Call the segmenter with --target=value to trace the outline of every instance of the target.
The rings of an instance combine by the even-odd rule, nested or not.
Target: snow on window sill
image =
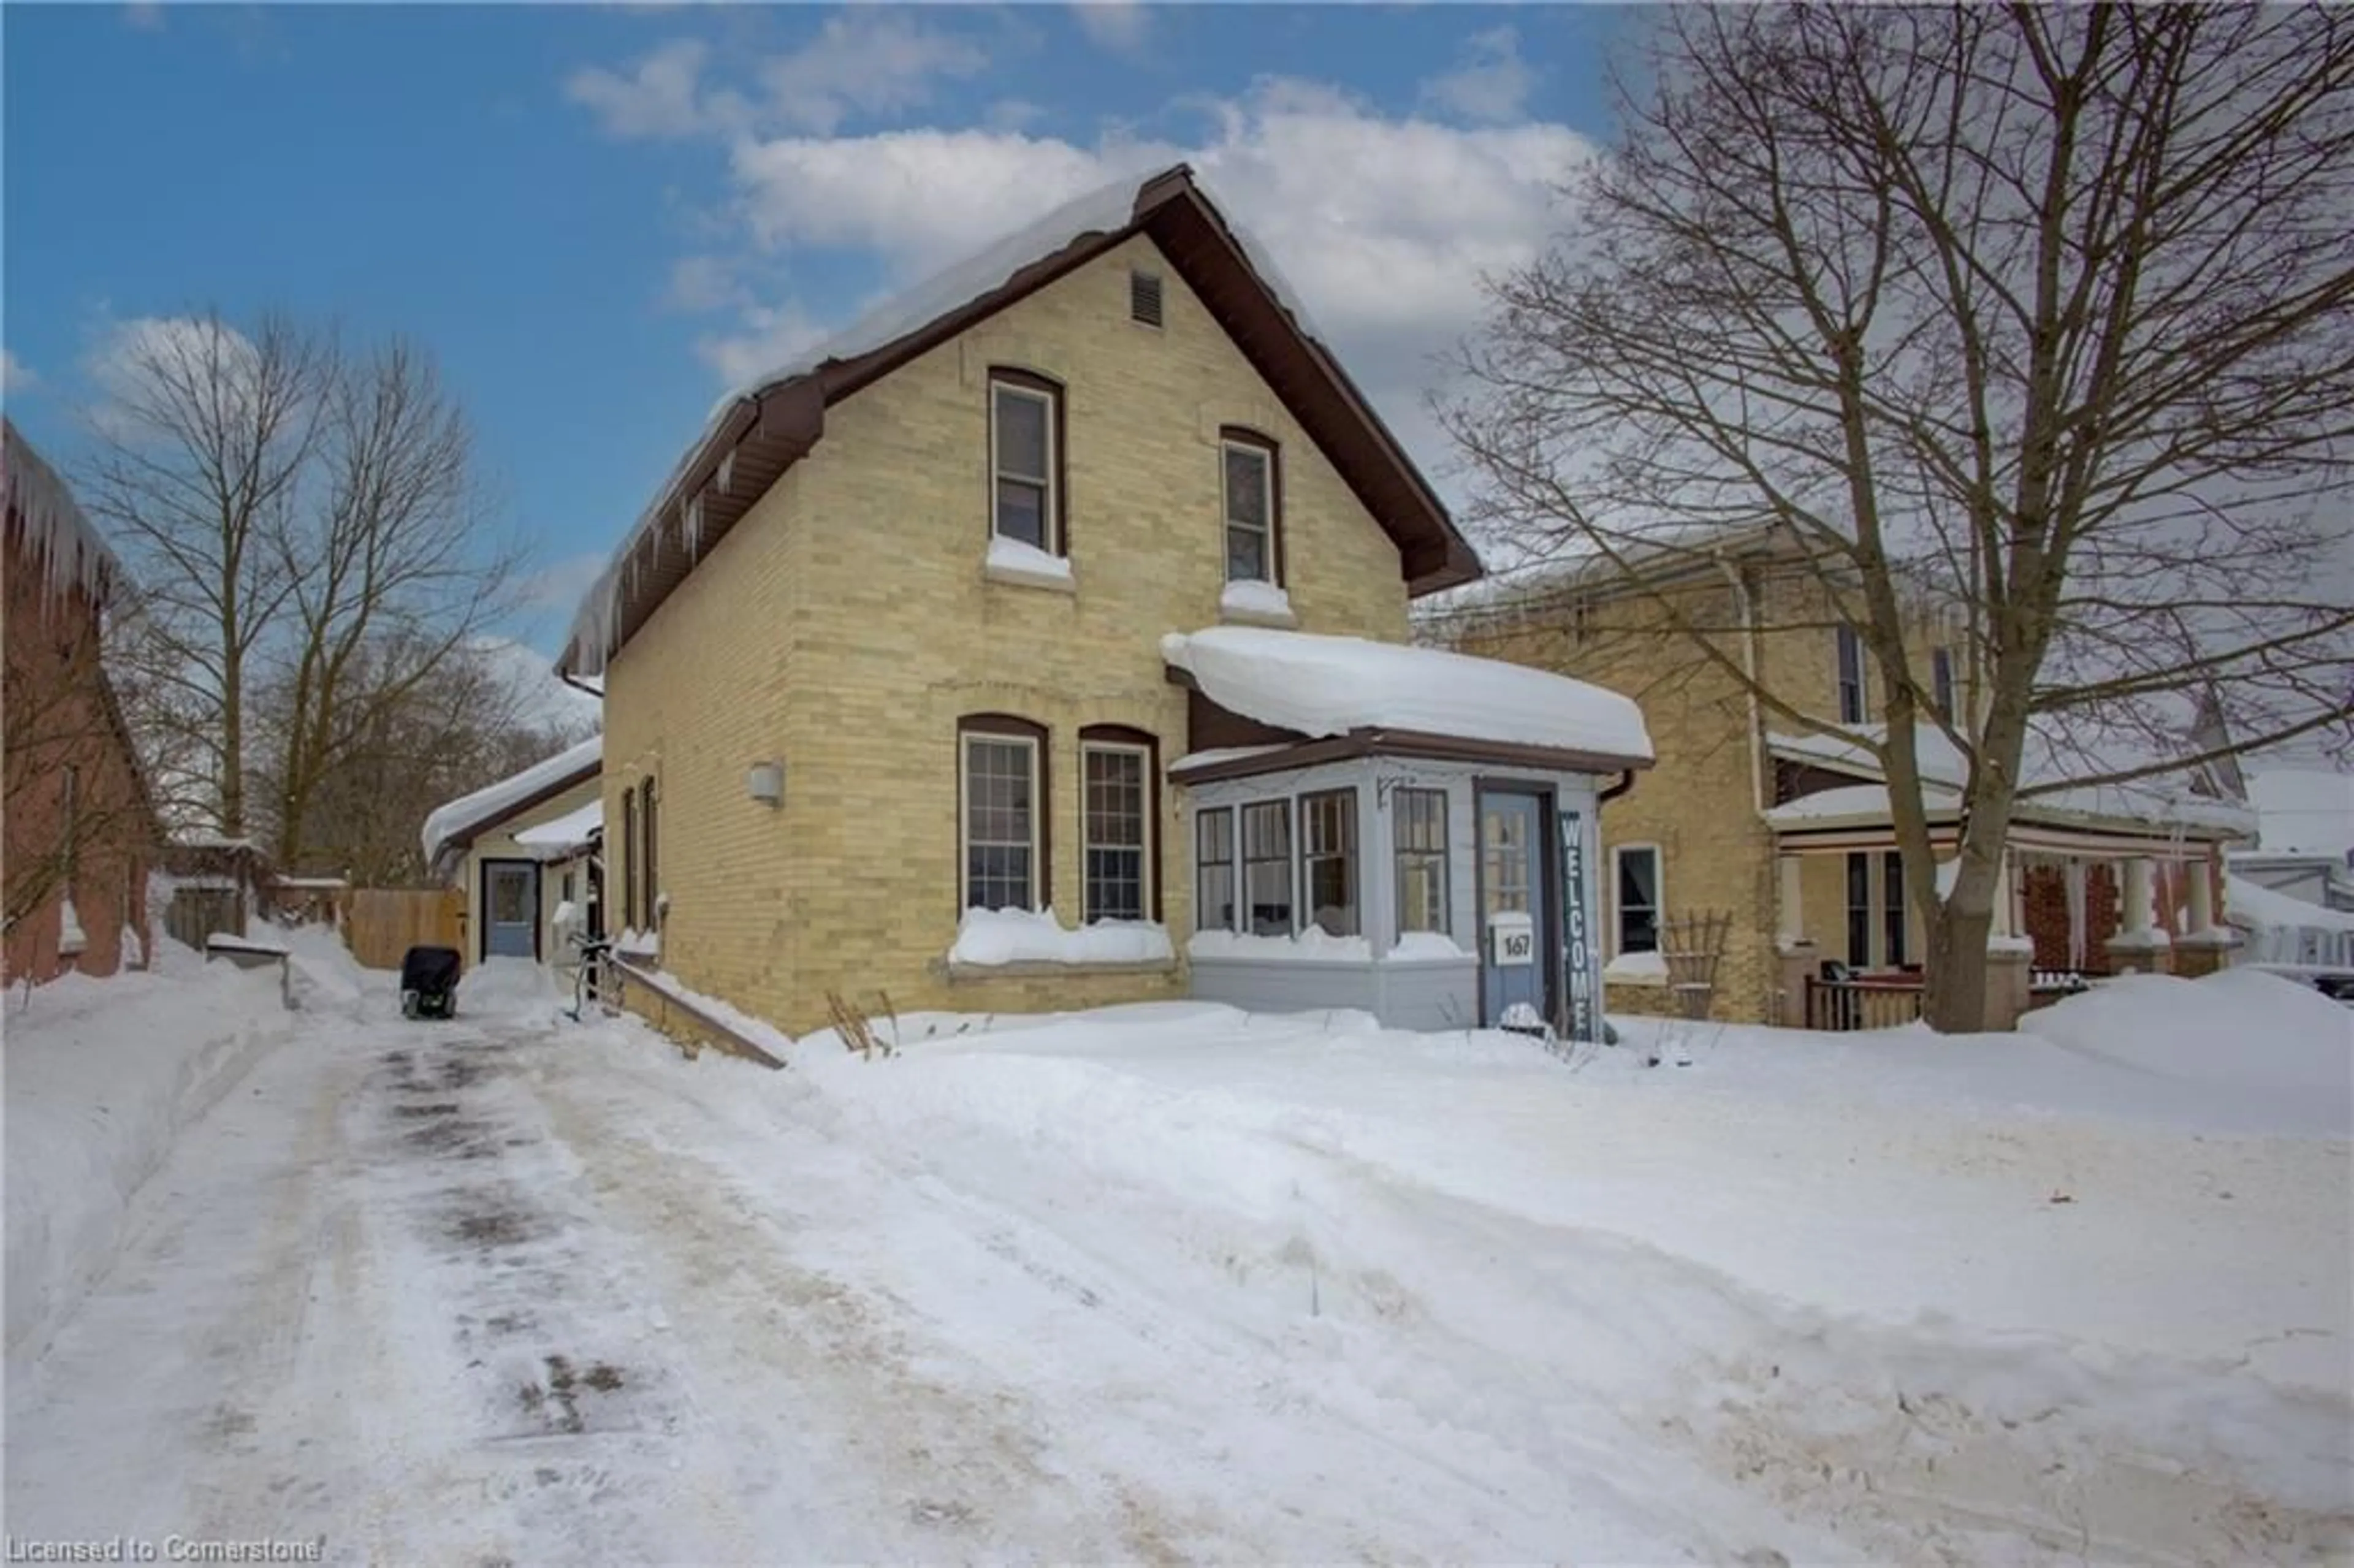
[[[1293,629],[1298,623],[1287,590],[1273,584],[1258,580],[1237,580],[1225,583],[1220,598],[1220,617],[1223,621],[1282,629]]]
[[[625,928],[614,941],[613,950],[618,956],[633,959],[653,959],[659,954],[659,936],[652,928],[642,932],[634,928]]]
[[[1157,922],[1139,920],[1102,920],[1074,929],[1064,927],[1051,906],[1044,911],[967,909],[960,921],[957,939],[944,959],[951,979],[978,974],[1054,973],[1077,969],[1149,972],[1174,968],[1175,955],[1165,928]]]
[[[1370,941],[1362,936],[1332,937],[1315,926],[1295,936],[1274,937],[1214,930],[1198,931],[1188,942],[1188,955],[1194,961],[1240,960],[1298,963],[1370,963],[1373,957]]]
[[[1381,958],[1384,963],[1404,965],[1472,962],[1475,956],[1460,948],[1445,933],[1420,931],[1405,933]]]
[[[1074,594],[1076,583],[1070,560],[1023,542],[1000,535],[991,537],[982,567],[985,580],[1009,586],[1024,587]]]
[[[1602,971],[1606,983],[1643,987],[1665,987],[1669,979],[1667,965],[1663,956],[1655,950],[1622,954],[1609,961]]]

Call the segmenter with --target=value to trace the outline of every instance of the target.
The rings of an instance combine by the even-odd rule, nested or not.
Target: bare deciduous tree
[[[250,335],[212,316],[137,325],[108,364],[104,402],[92,414],[98,450],[83,480],[86,503],[123,546],[142,596],[117,639],[118,670],[170,819],[188,826],[193,804],[225,835],[262,834],[281,868],[340,871],[397,856],[387,846],[414,839],[415,818],[384,833],[349,795],[352,781],[404,763],[412,779],[446,771],[401,749],[419,724],[450,744],[456,723],[443,688],[480,692],[472,643],[515,604],[524,556],[489,528],[468,421],[425,355],[401,340],[350,354],[334,334],[269,317]],[[521,744],[536,743],[535,727],[493,702],[468,722],[522,730]]]
[[[332,359],[322,341],[281,317],[266,317],[249,336],[209,314],[190,320],[139,323],[124,334],[106,373],[105,403],[93,418],[99,448],[81,477],[81,500],[129,557],[140,585],[143,686],[155,699],[142,724],[164,729],[171,748],[201,759],[218,830],[233,837],[248,832],[247,694],[258,650],[277,627],[292,584],[280,542],[294,531]]]
[[[1704,624],[1656,583],[1662,562],[1710,562],[1728,541],[1766,531],[1785,541],[1831,620],[1858,628],[1878,673],[1886,725],[1854,736],[1885,773],[1908,894],[1929,930],[1927,1018],[1946,1031],[1980,1023],[1996,883],[2015,804],[2062,779],[2021,781],[2030,745],[2073,745],[2073,786],[2150,777],[2304,735],[2346,738],[2353,618],[2346,492],[2354,409],[2354,19],[2326,7],[1678,8],[1658,15],[1641,90],[1625,94],[1626,136],[1565,186],[1567,234],[1536,263],[1498,281],[1490,328],[1464,355],[1471,390],[1445,414],[1470,464],[1485,522],[1536,560],[1578,555],[1648,600],[1695,659],[1722,671],[1783,726],[1847,736],[1808,697],[1744,661],[1752,627]],[[1925,808],[1919,726],[1944,735],[1966,768],[1958,870],[1941,895]],[[1975,703],[1940,706],[1907,624],[1925,598],[1957,610]]]

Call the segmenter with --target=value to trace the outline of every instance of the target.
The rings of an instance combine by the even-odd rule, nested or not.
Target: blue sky
[[[1477,322],[1479,271],[1527,259],[1554,221],[1547,188],[1607,126],[1602,53],[1626,17],[1608,9],[1454,6],[731,7],[727,6],[5,7],[5,334],[8,413],[54,458],[72,463],[98,366],[131,323],[217,307],[234,322],[273,306],[370,335],[401,332],[429,346],[478,425],[484,465],[545,569],[545,606],[514,631],[552,650],[577,595],[726,386],[842,324],[871,302],[1068,196],[1138,168],[1189,158],[1235,215],[1260,233],[1365,385],[1428,466],[1444,452],[1419,404],[1435,374],[1427,359]]]

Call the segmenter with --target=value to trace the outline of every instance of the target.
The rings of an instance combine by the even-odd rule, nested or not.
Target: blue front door
[[[539,867],[531,862],[487,862],[484,866],[484,957],[536,958],[536,927],[539,901],[537,881]]]
[[[1541,1021],[1550,1017],[1547,979],[1554,948],[1544,862],[1543,799],[1531,792],[1483,789],[1479,793],[1480,927],[1483,1022],[1491,1026],[1507,1021],[1507,1014],[1522,1004]]]

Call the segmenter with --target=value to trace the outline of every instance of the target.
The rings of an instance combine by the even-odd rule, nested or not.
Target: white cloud
[[[578,555],[557,561],[532,574],[522,585],[525,608],[535,610],[557,610],[568,616],[601,574],[608,560],[602,553]]]
[[[681,258],[673,263],[665,300],[672,308],[691,312],[705,312],[728,306],[749,304],[749,298],[738,276],[738,264],[729,258],[699,253]]]
[[[763,61],[758,74],[768,94],[764,108],[778,124],[826,133],[854,114],[879,115],[901,112],[928,103],[935,79],[970,78],[987,69],[989,56],[970,40],[927,26],[906,14],[863,7],[828,16],[815,37],[799,50]]]
[[[708,50],[702,41],[684,37],[663,43],[640,60],[626,76],[595,67],[577,70],[566,82],[567,96],[596,111],[609,134],[627,138],[689,137],[718,127],[727,106],[705,102],[699,80]]]
[[[853,117],[897,115],[928,103],[936,81],[974,77],[988,69],[989,57],[974,41],[897,12],[863,7],[829,16],[801,48],[757,60],[751,71],[757,91],[710,85],[705,79],[712,60],[708,45],[695,38],[676,38],[660,45],[622,73],[591,66],[575,71],[566,83],[566,96],[595,111],[608,134],[624,138],[678,138],[707,134],[731,137],[771,129],[829,134]]]
[[[109,323],[97,335],[82,365],[98,395],[90,415],[103,429],[124,434],[154,421],[147,412],[165,404],[184,406],[191,394],[235,396],[255,386],[262,356],[252,341],[233,327],[216,320],[190,317],[143,317]]]
[[[39,378],[34,371],[10,351],[0,349],[0,393],[20,395],[31,391],[39,382]]]
[[[891,282],[902,285],[963,256],[1054,205],[1113,180],[1182,160],[1193,164],[1230,215],[1259,238],[1384,415],[1426,464],[1445,455],[1421,397],[1436,377],[1433,358],[1476,327],[1485,310],[1481,276],[1532,260],[1554,226],[1552,189],[1590,149],[1575,132],[1556,124],[1459,127],[1417,119],[1393,119],[1327,86],[1274,78],[1237,99],[1196,101],[1213,128],[1190,144],[1105,141],[1090,145],[992,130],[903,130],[850,138],[782,137],[738,143],[731,160],[748,237],[764,249],[834,249],[876,253]],[[781,361],[821,335],[803,308],[765,306],[740,334],[704,337],[697,351],[732,383]]]
[[[125,25],[138,30],[148,31],[161,31],[166,25],[164,6],[156,0],[134,0],[123,7],[122,19]]]
[[[1133,55],[1140,51],[1150,35],[1152,17],[1150,9],[1134,0],[1092,0],[1072,6],[1076,22],[1088,38],[1099,47],[1119,54]]]
[[[1516,29],[1505,25],[1471,36],[1459,49],[1458,66],[1422,83],[1419,97],[1423,106],[1481,123],[1506,123],[1522,118],[1537,73],[1520,57]]]
[[[717,373],[719,379],[730,387],[740,386],[796,357],[825,338],[831,329],[810,317],[797,303],[789,302],[781,306],[752,306],[746,313],[738,331],[707,334],[696,339],[696,354]]]

